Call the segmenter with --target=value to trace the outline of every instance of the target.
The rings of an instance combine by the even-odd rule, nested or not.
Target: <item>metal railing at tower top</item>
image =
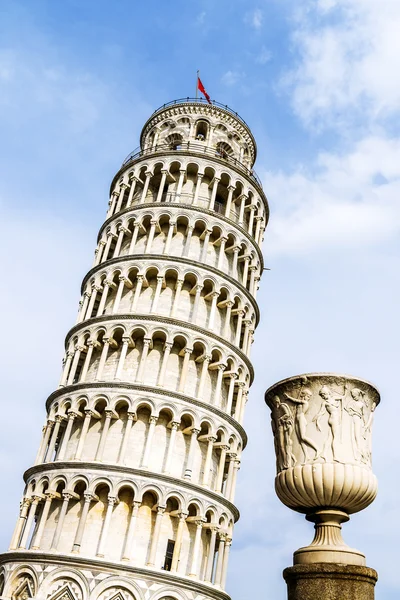
[[[251,179],[263,190],[263,187],[260,179],[253,169],[248,168],[247,166],[237,159],[224,152],[219,151],[215,148],[211,148],[201,143],[187,141],[178,146],[173,146],[170,144],[162,144],[142,149],[138,147],[126,157],[121,166],[121,169],[130,163],[143,156],[160,153],[177,153],[192,152],[198,154],[204,154],[224,161],[236,167],[238,170],[243,172]]]
[[[250,130],[249,126],[241,116],[227,105],[225,105],[214,100],[213,99],[210,105],[206,100],[202,98],[192,98],[188,97],[175,100],[169,102],[164,104],[154,111],[150,118],[160,111],[168,107],[173,106],[178,104],[193,103],[201,104],[209,106],[215,106],[224,110],[228,112],[234,116]]]

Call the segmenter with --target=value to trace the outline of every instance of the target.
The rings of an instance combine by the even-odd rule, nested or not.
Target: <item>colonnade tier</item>
[[[163,255],[151,255],[143,254],[139,255],[111,258],[105,265],[101,264],[92,268],[84,278],[82,286],[82,294],[79,306],[78,322],[97,316],[98,306],[101,300],[100,296],[93,301],[91,310],[88,310],[91,296],[96,292],[103,292],[104,286],[107,282],[107,297],[104,302],[103,314],[107,313],[110,307],[112,297],[116,298],[121,285],[120,296],[117,307],[112,306],[112,310],[120,312],[120,301],[129,289],[134,296],[135,287],[140,279],[145,288],[160,285],[160,294],[167,287],[168,283],[176,288],[178,281],[182,283],[181,290],[187,288],[191,296],[198,294],[204,297],[216,293],[221,299],[216,303],[224,302],[228,305],[254,315],[255,327],[259,323],[259,309],[254,297],[245,289],[241,283],[225,273],[213,267],[206,267],[201,263],[186,258],[176,257],[171,265],[171,259]],[[127,305],[123,307],[128,313],[132,310],[132,306]],[[158,278],[162,278],[161,284]],[[153,307],[149,307],[150,313]]]
[[[60,382],[60,388],[77,384],[104,382],[115,382],[145,384],[164,391],[178,392],[218,408],[242,423],[245,400],[252,377],[251,364],[243,353],[218,339],[214,340],[199,328],[185,326],[164,320],[163,324],[152,318],[128,318],[124,320],[119,315],[114,318],[106,317],[97,318],[93,324],[84,323],[76,328],[69,340]]]
[[[208,215],[221,215],[227,223],[235,224],[240,230],[253,236],[259,246],[268,220],[268,212],[265,196],[252,187],[249,183],[236,181],[234,186],[230,182],[234,176],[233,168],[219,174],[209,165],[202,168],[199,164],[174,160],[167,165],[162,164],[159,157],[155,157],[152,164],[140,157],[135,165],[135,169],[130,168],[122,172],[112,188],[107,218],[118,215],[127,209],[153,203],[167,207],[176,204],[187,205],[196,210],[205,210]]]
[[[224,593],[233,528],[239,514],[234,504],[236,480],[247,438],[242,424],[253,372],[249,353],[260,315],[255,297],[264,267],[260,248],[268,218],[268,203],[252,168],[257,149],[248,126],[230,111],[188,102],[157,110],[143,128],[140,153],[130,156],[113,180],[106,221],[100,229],[94,263],[83,280],[77,321],[66,336],[62,373],[58,389],[46,400],[47,414],[34,466],[25,473],[26,484],[9,554],[0,555],[0,595],[15,600],[37,597],[57,600],[229,600]],[[87,585],[72,573],[95,580]],[[50,576],[62,571],[57,584]]]
[[[197,99],[184,98],[163,105],[152,114],[143,127],[140,138],[140,145],[142,149],[152,147],[166,141],[171,132],[181,134],[184,142],[193,139],[204,142],[203,146],[219,150],[218,142],[224,141],[232,145],[233,152],[236,156],[251,167],[255,162],[257,151],[256,141],[248,125],[238,114],[227,106],[215,102],[211,105],[204,101]],[[228,158],[228,150],[224,152],[220,151],[217,155]]]
[[[191,239],[193,234],[202,240],[206,239],[210,250],[213,245],[218,249],[223,241],[223,252],[227,251],[233,253],[236,248],[243,255],[252,256],[252,262],[259,268],[263,268],[263,262],[260,246],[263,232],[260,219],[254,219],[248,224],[255,227],[255,238],[244,228],[217,212],[203,209],[196,206],[185,204],[181,201],[168,203],[154,202],[146,204],[140,203],[136,206],[130,206],[114,216],[109,216],[100,229],[98,237],[99,246],[96,250],[97,263],[111,257],[116,247],[120,250],[123,240],[118,241],[118,237],[126,234],[122,253],[140,252],[140,248],[146,249],[150,232],[156,239],[155,247],[160,247],[160,253],[176,255],[180,256],[183,250],[182,245],[182,239],[187,235]],[[106,245],[113,244],[112,251],[101,252],[101,257],[97,256]],[[108,243],[109,234],[115,239]],[[182,196],[180,200],[192,198]],[[209,258],[205,254],[204,258],[205,262]],[[128,245],[128,236],[131,238]],[[185,253],[189,250],[184,247]]]
[[[175,547],[169,570],[178,574],[194,576],[199,580],[221,585],[221,571],[218,577],[217,560],[214,544],[218,539],[231,540],[233,524],[239,514],[229,502],[222,503],[215,497],[210,500],[200,489],[195,491],[176,484],[173,478],[161,480],[137,473],[131,478],[123,472],[110,473],[108,469],[86,469],[84,476],[73,464],[64,463],[60,469],[50,468],[43,472],[30,473],[21,505],[20,518],[17,523],[10,549],[30,549],[44,552],[55,551],[65,554],[73,553],[83,556],[93,556],[140,567],[165,568],[165,551],[169,539],[179,537],[179,543]]]
[[[116,464],[130,469],[139,468],[158,473],[171,474],[177,478],[199,483],[206,488],[221,494],[233,503],[234,491],[230,462],[234,461],[239,466],[244,441],[240,435],[240,431],[225,422],[221,416],[210,415],[207,411],[181,405],[176,406],[170,401],[161,400],[157,403],[153,398],[139,395],[133,402],[130,396],[123,394],[94,393],[90,395],[66,396],[56,400],[50,405],[49,416],[43,429],[42,439],[34,465],[72,460],[77,461]]]

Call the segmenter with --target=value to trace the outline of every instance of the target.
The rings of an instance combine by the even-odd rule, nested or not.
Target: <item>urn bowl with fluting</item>
[[[377,491],[377,481],[371,466],[371,433],[375,409],[380,401],[379,391],[371,384],[356,377],[327,373],[315,373],[292,377],[281,381],[266,390],[265,399],[271,410],[271,422],[274,438],[277,472],[274,486],[279,499],[289,508],[305,514],[307,519],[316,523],[316,527],[323,527],[328,536],[336,539],[336,546],[345,545],[340,535],[340,524],[348,519],[348,515],[366,508],[375,498]],[[321,545],[321,531],[319,532],[317,545]],[[359,558],[352,561],[361,564],[363,559]],[[358,551],[351,551],[362,556]],[[330,553],[325,553],[326,560]]]

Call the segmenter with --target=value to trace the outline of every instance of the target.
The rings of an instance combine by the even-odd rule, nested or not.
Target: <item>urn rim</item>
[[[307,373],[304,373],[288,377],[278,381],[269,387],[264,394],[264,399],[267,405],[271,408],[269,397],[273,391],[282,385],[304,378],[311,379],[316,379],[322,377],[343,378],[369,386],[376,392],[376,405],[380,404],[381,398],[380,392],[377,386],[373,383],[366,379],[346,373],[332,372],[311,372]]]

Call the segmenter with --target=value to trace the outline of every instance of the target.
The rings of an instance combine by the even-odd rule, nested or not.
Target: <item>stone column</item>
[[[144,184],[140,201],[140,203],[144,203],[147,193],[152,173],[148,171],[145,173],[146,177]]]
[[[235,345],[239,347],[240,343],[241,331],[243,318],[245,313],[244,314],[244,310],[239,309],[237,312],[238,317],[237,321],[235,337]]]
[[[85,349],[85,347],[83,346],[76,346],[74,353],[74,356],[71,368],[68,376],[67,385],[71,385],[74,383],[74,379],[78,365],[81,354]]]
[[[39,502],[42,500],[42,496],[34,495],[29,507],[29,511],[28,516],[26,520],[25,526],[19,546],[20,549],[26,549],[30,532],[32,527],[33,522]]]
[[[300,564],[287,568],[283,572],[283,576],[286,582],[288,590],[288,600],[308,600],[316,598],[320,600],[374,600],[374,588],[378,578],[376,571],[369,567],[336,563],[312,563],[310,564]]]
[[[197,394],[198,399],[202,400],[203,398],[205,382],[206,377],[208,370],[209,364],[211,360],[212,357],[209,355],[205,355],[203,361],[202,368],[200,376],[199,386]]]
[[[243,260],[244,264],[243,266],[242,285],[247,288],[247,280],[249,267],[250,261],[250,256],[245,256]]]
[[[260,216],[255,216],[256,226],[254,237],[254,240],[255,238],[257,245],[259,242],[260,231],[261,229],[262,217]]]
[[[237,382],[238,389],[234,418],[235,420],[239,421],[242,410],[242,403],[243,395],[245,387],[245,382],[241,381]]]
[[[68,416],[67,425],[63,437],[61,447],[56,460],[60,461],[64,460],[72,429],[74,421],[79,415],[78,413],[70,410]]]
[[[150,416],[149,421],[149,429],[147,433],[145,448],[142,461],[141,468],[148,468],[148,464],[149,458],[154,432],[158,417],[154,416]]]
[[[225,467],[225,464],[227,452],[229,450],[229,446],[221,443],[220,448],[220,456],[218,469],[215,487],[215,491],[219,493],[221,493],[222,486]]]
[[[128,254],[129,255],[133,254],[135,245],[136,243],[140,227],[140,224],[135,222],[133,232],[129,247]]]
[[[86,318],[87,319],[91,318],[93,312],[94,306],[97,296],[98,293],[102,291],[103,288],[101,286],[93,285],[92,287],[92,291],[89,304],[87,311]]]
[[[118,363],[117,368],[114,379],[118,381],[122,379],[121,378],[128,349],[128,348],[132,340],[128,337],[123,337],[122,340],[122,345],[121,352]]]
[[[236,487],[236,483],[238,471],[240,470],[240,467],[241,461],[237,459],[234,462],[233,476],[232,481],[230,493],[228,500],[232,503],[234,503]]]
[[[186,258],[189,254],[191,240],[194,228],[193,226],[189,225],[187,228],[186,235],[186,239],[184,248],[182,256]]]
[[[231,273],[232,277],[238,277],[238,268],[237,270],[238,259],[240,248],[239,246],[235,246],[233,249],[233,257]]]
[[[235,373],[230,373],[229,375],[230,379],[226,409],[224,410],[231,416],[234,391],[235,383],[238,377],[239,376]]]
[[[161,179],[157,196],[156,201],[157,202],[161,202],[161,200],[165,184],[166,179],[168,172],[168,171],[164,169],[161,171],[162,175]]]
[[[214,177],[214,181],[211,195],[208,207],[209,210],[212,210],[214,206],[217,190],[218,184],[220,180],[220,178],[216,177]]]
[[[203,246],[201,255],[200,262],[205,263],[206,263],[207,259],[207,255],[208,249],[209,239],[211,234],[211,230],[206,230],[204,235]]]
[[[104,310],[110,285],[110,281],[105,280],[104,283],[103,287],[102,294],[98,307],[96,315],[97,317],[102,315]]]
[[[212,404],[216,406],[220,405],[221,393],[222,393],[223,375],[226,365],[224,364],[220,364],[217,368],[217,381],[216,383],[214,396],[212,400]]]
[[[66,355],[66,359],[63,367],[63,371],[59,387],[64,387],[66,384],[71,365],[74,354],[72,352],[68,351],[67,351]]]
[[[103,371],[107,357],[110,344],[110,338],[103,338],[103,346],[101,355],[96,376],[96,381],[100,381],[102,377]]]
[[[193,324],[195,324],[196,323],[199,304],[202,288],[203,290],[203,284],[197,284],[195,287],[195,297],[193,307],[192,315],[191,319]]]
[[[131,206],[133,200],[133,196],[135,191],[136,185],[138,180],[137,179],[134,175],[131,179],[130,189],[127,202],[127,208]]]
[[[137,275],[136,279],[137,281],[133,299],[131,311],[135,313],[137,306],[141,291],[143,284],[144,276],[142,275]]]
[[[127,420],[126,424],[123,438],[118,458],[118,463],[123,466],[130,434],[136,414],[128,411],[127,416]]]
[[[155,229],[157,224],[157,220],[151,220],[150,224],[150,228],[148,236],[147,243],[145,249],[145,254],[150,253],[155,233]]]
[[[218,556],[215,574],[215,579],[214,583],[216,587],[221,587],[222,577],[222,573],[224,558],[224,554],[226,538],[227,537],[225,533],[220,532],[219,535]]]
[[[182,189],[184,179],[186,172],[186,170],[185,169],[181,169],[180,172],[180,176],[179,178],[175,196],[175,200],[176,202],[180,202],[180,197]]]
[[[184,393],[185,389],[188,368],[190,357],[194,349],[190,348],[186,348],[188,347],[184,348],[184,355],[182,369],[178,388],[178,392]]]
[[[163,276],[157,276],[157,283],[155,292],[153,302],[152,301],[151,313],[155,313],[157,312],[157,308],[159,297],[161,292],[162,286],[164,280]]]
[[[108,258],[108,256],[112,241],[116,236],[113,232],[109,231],[107,233],[107,240],[106,244],[102,257],[102,263],[106,261]]]
[[[169,226],[169,228],[165,245],[163,252],[163,254],[168,254],[171,242],[176,224],[174,221],[170,221]]]
[[[91,493],[84,493],[84,502],[80,517],[78,526],[74,541],[72,552],[75,553],[79,553],[80,551],[82,541],[86,522],[88,514],[90,508],[90,504],[96,497]]]
[[[184,280],[182,279],[177,279],[177,280],[174,299],[171,313],[171,317],[175,317],[176,316],[176,312],[178,308],[181,290],[183,285]]]
[[[19,547],[19,543],[22,531],[25,524],[29,508],[32,500],[28,498],[24,498],[21,503],[20,511],[20,515],[17,522],[12,538],[10,545],[9,550],[14,550]]]
[[[110,410],[105,410],[105,420],[98,447],[95,458],[96,461],[102,461],[105,446],[108,432],[111,421],[111,419],[115,416],[114,412]]]
[[[194,206],[197,205],[198,201],[199,193],[202,180],[202,179],[204,175],[203,173],[198,173],[197,178],[194,196],[192,205]]]
[[[211,472],[211,465],[213,448],[217,438],[214,436],[209,436],[207,439],[208,444],[204,467],[202,485],[209,488],[209,484]]]
[[[247,196],[242,194],[240,208],[239,213],[238,224],[243,226],[244,215],[245,203],[247,199]]]
[[[228,195],[225,212],[225,217],[230,218],[230,216],[232,201],[233,192],[235,188],[235,187],[231,185],[229,186],[228,187]]]
[[[226,304],[226,309],[225,320],[222,334],[224,338],[228,338],[228,336],[230,333],[230,324],[232,308],[234,304],[232,301],[227,301]]]
[[[173,421],[171,424],[171,430],[167,454],[164,467],[163,472],[167,474],[169,473],[170,469],[171,462],[174,449],[176,436],[176,433],[180,426],[180,422]]]
[[[228,472],[227,477],[225,493],[225,497],[228,498],[230,497],[232,484],[233,480],[234,466],[237,454],[234,452],[230,452],[228,453],[229,463]]]
[[[203,525],[205,519],[199,519],[194,522],[196,526],[196,530],[193,548],[192,557],[192,561],[189,576],[192,577],[197,577],[198,566],[200,550],[200,544]]]
[[[227,538],[225,544],[224,554],[224,558],[222,567],[221,584],[222,589],[225,589],[227,574],[229,558],[230,550],[232,543],[232,539],[228,537]]]
[[[131,234],[130,230],[122,226],[119,229],[118,237],[113,254],[113,258],[117,258],[119,256],[124,236]]]
[[[254,221],[256,206],[252,205],[251,205],[249,209],[250,210],[250,214],[248,228],[248,232],[251,236],[252,234],[252,232]]]
[[[228,238],[222,237],[221,240],[220,244],[220,248],[219,252],[218,257],[217,269],[221,270],[223,267],[223,261],[225,254],[225,247],[227,239]]]
[[[86,313],[88,306],[91,294],[87,291],[85,291],[83,295],[83,300],[80,312],[78,318],[77,323],[81,323],[85,318]]]
[[[148,338],[144,338],[143,341],[143,346],[142,353],[136,379],[137,382],[142,383],[143,381],[145,366],[148,353],[150,345],[152,340]]]
[[[179,521],[178,522],[176,537],[171,565],[171,569],[170,572],[176,572],[178,568],[180,557],[184,527],[188,514],[181,512],[178,516]]]
[[[112,314],[116,314],[118,311],[123,292],[125,286],[132,288],[133,286],[129,279],[121,275],[119,277],[119,283],[117,293],[115,298],[113,307],[112,312]]]
[[[55,423],[54,421],[49,419],[47,422],[42,442],[35,461],[35,465],[43,462],[46,454],[49,441],[52,430]]]
[[[200,429],[192,428],[191,433],[191,437],[188,456],[185,470],[184,475],[184,479],[191,479],[196,448],[197,443],[197,437],[200,433]]]
[[[212,330],[214,326],[215,315],[217,303],[217,300],[219,296],[220,292],[216,291],[211,294],[212,301],[211,299],[211,305],[209,317],[208,327],[211,331]]]
[[[162,519],[165,511],[165,507],[158,506],[154,529],[153,534],[151,537],[151,544],[148,563],[147,561],[147,566],[154,567],[155,565],[156,554],[158,545],[161,528]]]
[[[208,551],[208,555],[205,576],[205,582],[210,583],[212,582],[212,574],[215,556],[215,552],[216,540],[218,530],[218,526],[211,526],[210,529],[211,533]]]
[[[79,439],[78,445],[75,456],[75,460],[80,460],[89,427],[92,416],[94,416],[94,411],[90,410],[91,409],[87,409],[83,412],[85,412],[85,416],[81,432]]]
[[[45,457],[45,461],[50,463],[53,459],[53,455],[59,432],[61,424],[64,419],[64,417],[60,415],[56,415],[55,419],[55,423],[52,434],[49,446]]]
[[[125,192],[128,186],[124,183],[123,182],[120,186],[120,187],[117,204],[116,206],[115,213],[118,213],[121,209],[122,204]]]
[[[173,344],[169,342],[165,342],[163,350],[164,351],[162,363],[158,380],[157,385],[161,387],[163,387],[168,360]]]
[[[51,547],[51,550],[58,551],[58,546],[63,528],[64,522],[65,517],[67,512],[69,501],[75,496],[71,493],[67,492],[62,492],[63,501],[61,507],[58,521],[56,529],[54,535]]]
[[[48,516],[51,505],[53,499],[60,497],[60,494],[48,492],[45,495],[45,500],[41,514],[39,518],[40,519],[39,524],[32,547],[33,550],[37,550],[40,549],[41,542],[45,525],[47,521]]]
[[[101,261],[105,245],[106,245],[106,242],[104,240],[100,240],[98,246],[98,247],[95,252],[95,259],[93,265],[93,267],[97,266]]]
[[[102,530],[100,539],[97,553],[96,557],[104,557],[109,528],[114,507],[118,502],[118,498],[112,496],[108,496],[108,503],[107,510]]]
[[[133,501],[132,510],[126,541],[122,558],[123,561],[128,561],[132,560],[133,556],[133,550],[135,535],[136,523],[137,519],[138,511],[141,505],[141,501]]]

